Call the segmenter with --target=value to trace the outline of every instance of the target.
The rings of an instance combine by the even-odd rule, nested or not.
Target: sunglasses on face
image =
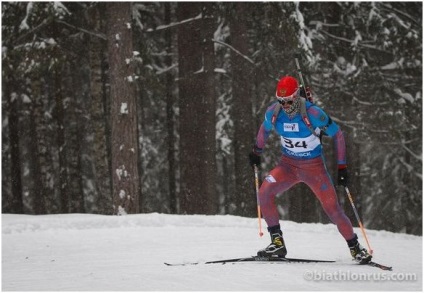
[[[299,89],[293,93],[293,94],[289,96],[281,97],[277,96],[277,99],[281,105],[286,105],[284,104],[292,105],[294,103],[294,99],[299,95]]]
[[[278,97],[277,98],[280,104],[284,106],[285,104],[290,105],[292,105],[294,101],[292,100],[294,99],[290,99]]]

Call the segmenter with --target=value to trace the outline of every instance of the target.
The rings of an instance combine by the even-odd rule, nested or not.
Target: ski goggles
[[[285,105],[287,103],[288,105],[292,105],[294,103],[295,97],[296,99],[299,95],[299,89],[297,89],[293,94],[288,96],[282,97],[276,96],[276,97],[280,104]]]

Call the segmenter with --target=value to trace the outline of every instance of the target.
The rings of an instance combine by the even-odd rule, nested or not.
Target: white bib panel
[[[281,136],[281,141],[282,145],[288,152],[299,153],[309,152],[315,150],[320,144],[320,139],[316,136],[312,134],[311,135],[305,138],[298,138],[292,137],[290,138]]]

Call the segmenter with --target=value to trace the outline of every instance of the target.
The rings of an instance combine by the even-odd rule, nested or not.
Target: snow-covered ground
[[[249,256],[269,244],[269,235],[259,238],[257,228],[257,220],[232,216],[221,216],[144,214],[123,216],[110,216],[79,214],[35,216],[2,214],[2,290],[9,291],[298,291],[422,291],[422,237],[381,231],[367,231],[376,262],[393,266],[393,271],[389,272],[367,266],[356,265],[351,260],[346,244],[333,225],[313,224],[302,224],[291,222],[282,222],[289,257],[336,260],[336,263],[325,264],[249,263],[227,264],[205,264],[168,267],[163,262],[177,263],[205,261]],[[356,230],[361,242],[365,245],[361,232]]]

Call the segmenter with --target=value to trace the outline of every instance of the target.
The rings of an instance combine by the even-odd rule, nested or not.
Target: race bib
[[[293,153],[295,157],[297,153],[298,154],[312,151],[317,147],[320,145],[320,141],[318,137],[312,134],[311,135],[305,138],[289,138],[281,136],[281,141],[282,145],[288,152],[289,153]]]

